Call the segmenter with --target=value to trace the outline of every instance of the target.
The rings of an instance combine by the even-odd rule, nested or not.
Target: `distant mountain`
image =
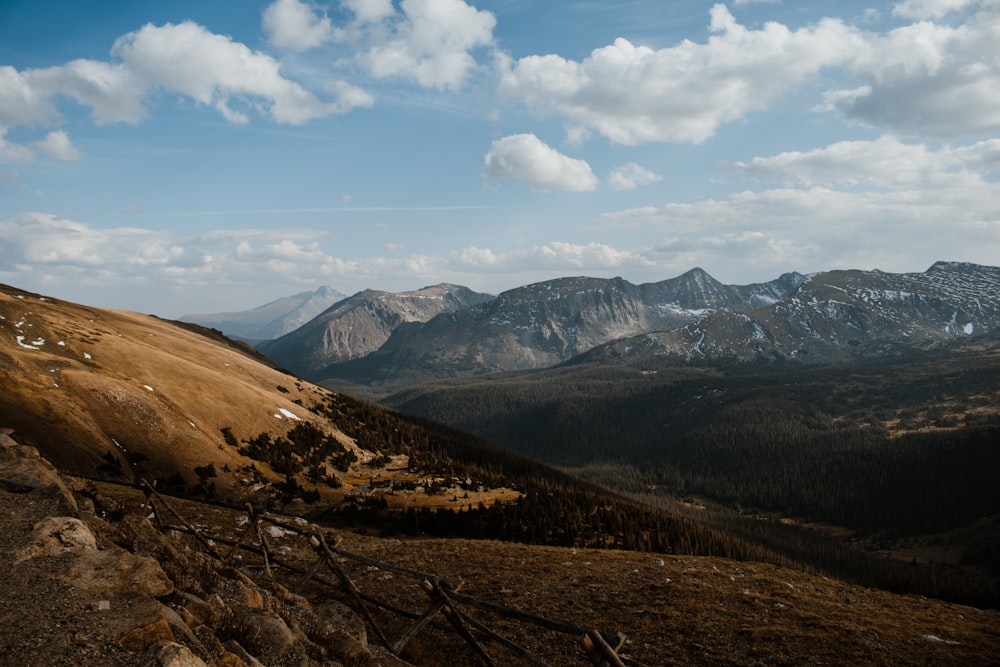
[[[693,269],[677,278],[637,286],[621,278],[605,279],[584,277],[562,278],[513,289],[499,295],[495,300],[455,313],[436,317],[423,324],[400,327],[379,350],[366,357],[313,372],[310,377],[318,379],[336,378],[364,384],[392,379],[396,382],[416,382],[430,378],[549,367],[610,341],[694,323],[715,312],[731,310],[745,311],[789,297],[807,278],[794,272],[767,283],[743,286],[725,286],[700,269]]]
[[[991,331],[1000,327],[1000,268],[963,263],[938,262],[923,273],[892,274],[879,271],[832,271],[815,275],[788,297],[777,301],[773,305],[750,311],[731,310],[713,313],[683,327],[617,340],[591,350],[576,361],[612,361],[616,363],[634,363],[643,359],[672,358],[682,361],[708,361],[796,360],[808,363],[840,362],[863,357],[879,357],[907,347],[924,347],[953,338]]]
[[[465,287],[449,284],[439,284],[414,291],[399,293],[365,290],[336,303],[299,328],[276,339],[259,344],[260,350],[279,365],[305,376],[311,376],[318,370],[332,364],[362,357],[380,348],[394,330],[405,323],[424,322],[442,313],[452,313],[495,299],[492,295],[475,292]]]
[[[220,330],[228,336],[252,342],[277,338],[300,327],[346,296],[342,293],[329,287],[323,286],[312,292],[302,292],[291,296],[280,298],[248,311],[183,315],[180,320]]]
[[[783,360],[807,363],[835,363],[857,358],[883,356],[905,347],[923,347],[953,338],[1000,328],[1000,268],[941,261],[922,273],[893,274],[880,271],[832,271],[806,276],[792,272],[766,283],[741,286],[724,285],[699,268],[669,280],[636,286],[622,279],[564,278],[513,289],[482,305],[397,329],[381,348],[366,357],[332,365],[308,376],[334,385],[339,381],[397,389],[432,379],[551,367],[569,360],[629,363],[646,358],[672,359],[676,363],[726,363],[759,360]]]

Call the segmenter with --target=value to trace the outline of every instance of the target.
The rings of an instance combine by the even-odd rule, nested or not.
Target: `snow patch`
[[[264,530],[269,536],[277,538],[289,536],[293,536],[296,534],[294,531],[288,530],[278,526],[274,525],[270,525]]]
[[[35,350],[40,349],[37,345],[24,342],[26,336],[20,335],[16,337],[16,341],[19,346],[23,348],[28,349]],[[41,342],[44,343],[44,341]]]
[[[967,334],[972,334],[974,331],[974,326],[972,322],[968,322],[970,323],[965,324],[963,328],[964,333]]]
[[[92,359],[92,356],[88,353],[86,352],[85,351],[83,355],[85,359]]]
[[[276,413],[275,416],[277,418],[281,418],[282,415],[287,418],[295,420],[302,420],[298,416],[291,412],[291,411],[284,408],[279,408],[279,413],[281,414]]]
[[[155,391],[154,390],[154,388],[152,386],[148,385],[143,385],[144,388],[151,392]]]
[[[961,645],[960,642],[948,640],[943,639],[934,635],[929,634],[925,634],[921,637],[928,641],[950,645]]]

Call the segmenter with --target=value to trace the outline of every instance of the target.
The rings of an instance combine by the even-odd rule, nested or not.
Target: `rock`
[[[240,580],[239,585],[241,591],[244,604],[247,608],[261,610],[265,608],[264,598],[256,586],[247,585]]]
[[[225,646],[228,652],[238,658],[242,664],[248,667],[264,667],[263,664],[251,655],[235,640],[230,640],[225,643]]]
[[[136,627],[122,635],[118,640],[118,644],[130,651],[137,653],[144,651],[158,643],[167,642],[175,642],[175,637],[167,620],[161,617],[153,622]]]
[[[150,557],[138,556],[124,551],[108,550],[84,553],[71,560],[60,573],[61,578],[80,590],[104,594],[137,593],[159,598],[173,592],[173,583],[163,571],[157,561]]]
[[[81,520],[71,517],[49,517],[39,522],[33,527],[28,546],[20,550],[15,558],[15,562],[19,563],[32,558],[47,556],[55,556],[73,552],[81,552],[87,550],[96,551],[97,547],[95,535]]]
[[[242,644],[257,655],[265,655],[278,656],[292,648],[296,640],[295,635],[282,618],[273,613],[253,610],[242,614],[237,620],[235,625]]]
[[[214,625],[218,624],[224,620],[233,617],[233,612],[218,594],[213,594],[206,600],[209,607],[208,623]]]
[[[179,638],[203,650],[201,641],[174,610],[147,596],[137,595],[126,599],[122,603],[123,608],[129,609],[130,624],[125,628],[118,640],[119,644],[130,651],[137,652],[145,651],[154,645],[163,642],[174,642]]]
[[[79,509],[74,496],[62,479],[55,467],[42,457],[34,447],[22,446],[7,435],[0,435],[0,481],[28,490],[60,498],[72,514],[78,514]]]
[[[158,664],[162,667],[207,667],[206,663],[184,646],[175,642],[166,642],[160,646],[156,653]]]
[[[313,606],[313,612],[320,622],[320,634],[324,636],[338,636],[342,633],[353,638],[362,644],[367,644],[367,634],[365,622],[359,615],[344,604],[331,600]]]
[[[245,662],[238,656],[233,653],[227,652],[217,659],[212,667],[249,667],[247,663]]]

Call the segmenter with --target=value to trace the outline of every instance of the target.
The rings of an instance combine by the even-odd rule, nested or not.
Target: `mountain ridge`
[[[781,359],[804,363],[839,363],[851,358],[892,354],[896,347],[930,345],[954,337],[1000,327],[1000,268],[957,262],[938,262],[922,273],[893,274],[881,271],[837,270],[810,274],[786,273],[769,282],[740,286],[724,285],[699,268],[665,281],[635,285],[621,278],[606,279],[578,277],[556,279],[508,290],[487,303],[395,330],[378,350],[351,360],[311,371],[305,376],[317,381],[346,381],[361,385],[406,385],[436,378],[544,368],[577,358],[621,364],[640,355],[668,357],[679,363],[726,363]]]
[[[407,292],[395,293],[376,290],[364,290],[338,301],[299,328],[276,339],[260,343],[257,348],[280,365],[303,375],[309,375],[312,370],[343,361],[349,361],[375,351],[381,347],[395,329],[406,323],[425,321],[439,314],[455,312],[493,299],[492,295],[478,293],[459,285],[442,283]]]
[[[247,311],[228,312],[205,314],[191,314],[180,316],[179,321],[193,323],[222,331],[225,335],[252,342],[277,338],[293,331],[311,320],[346,295],[328,286],[323,286],[311,291],[305,291],[277,299]]]

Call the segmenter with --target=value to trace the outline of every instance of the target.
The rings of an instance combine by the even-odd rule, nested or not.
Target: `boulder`
[[[47,517],[33,526],[28,545],[19,551],[15,558],[15,562],[19,563],[29,559],[47,556],[56,556],[69,553],[79,553],[85,551],[96,552],[97,548],[96,539],[92,531],[79,519],[72,517]]]
[[[173,583],[163,571],[158,562],[151,557],[139,556],[124,551],[108,550],[83,553],[72,559],[58,574],[61,578],[80,590],[103,595],[126,594],[136,593],[156,597],[161,597],[169,594],[174,590]]]
[[[41,457],[36,448],[20,445],[8,435],[0,433],[0,481],[10,486],[25,490],[59,497],[71,514],[77,514],[79,509],[74,496],[62,479],[55,467]]]
[[[280,616],[270,612],[254,610],[241,614],[236,621],[236,626],[242,645],[255,654],[262,656],[278,656],[291,649],[296,642],[296,637],[294,633]]]
[[[186,647],[175,642],[168,641],[160,645],[156,653],[157,660],[160,667],[208,667],[206,663]]]

